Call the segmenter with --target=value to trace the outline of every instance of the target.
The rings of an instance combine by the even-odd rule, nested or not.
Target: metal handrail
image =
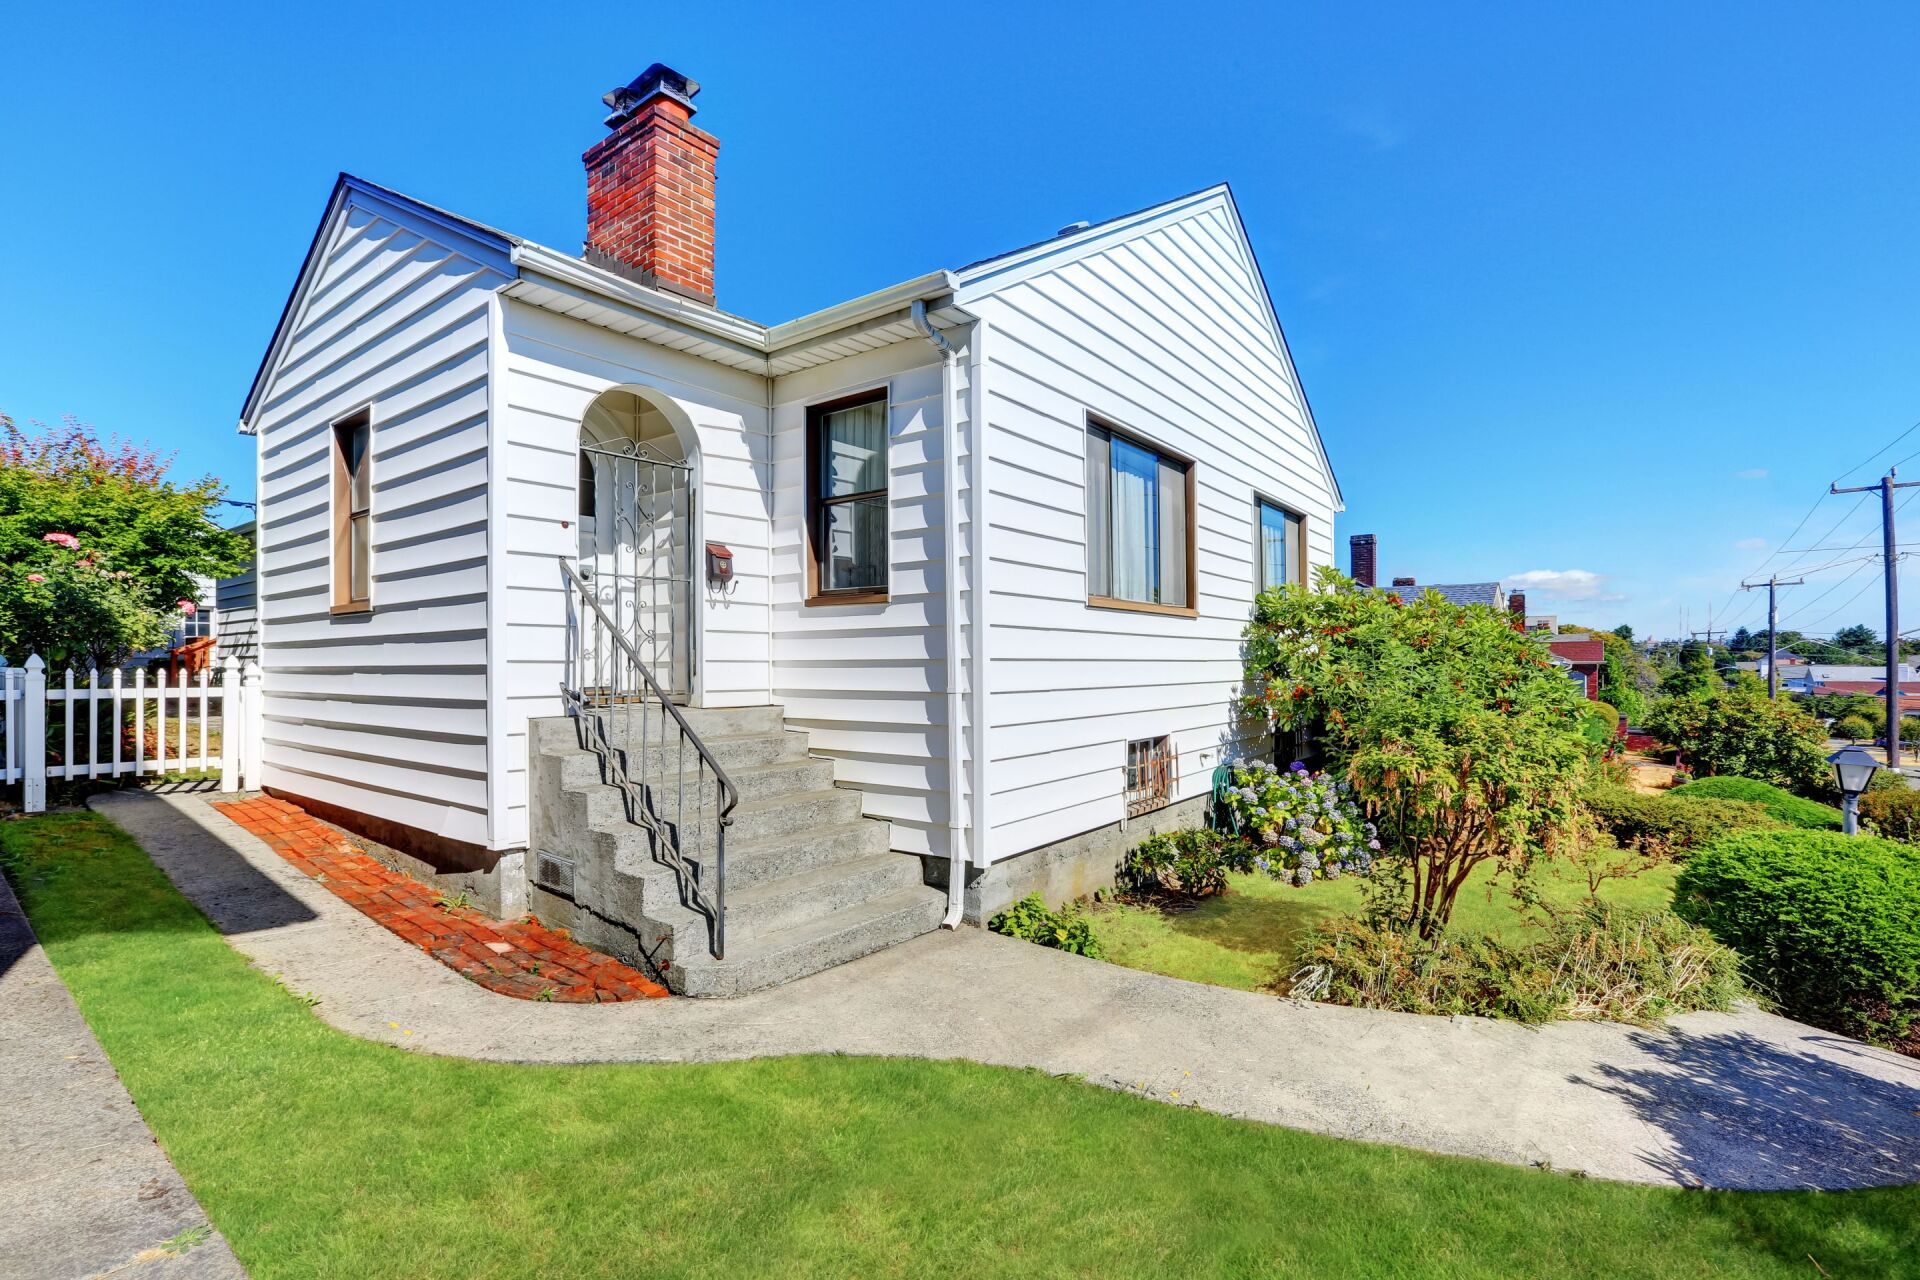
[[[740,796],[737,785],[650,670],[627,635],[596,598],[592,586],[573,564],[561,557],[561,568],[573,594],[600,623],[594,661],[606,663],[605,682],[597,686],[588,682],[586,627],[578,626],[573,687],[562,687],[575,718],[592,720],[594,739],[590,745],[629,801],[629,817],[655,834],[660,857],[674,872],[688,905],[706,915],[711,925],[711,952],[717,960],[725,957],[725,837]],[[687,865],[686,748],[690,742],[695,752],[694,850],[704,847],[703,771],[712,773],[715,792],[714,853],[711,895],[698,868]],[[669,816],[664,787],[650,784],[646,764],[652,741],[652,707],[656,702],[662,709],[659,749],[664,762],[668,719],[678,730],[678,753],[673,772],[675,791]],[[623,715],[630,731],[635,695],[639,695],[641,722],[640,749],[614,747],[609,731],[614,714]],[[626,677],[636,674],[640,683],[629,687]],[[613,663],[609,644],[624,661]],[[661,784],[667,775],[663,762]]]

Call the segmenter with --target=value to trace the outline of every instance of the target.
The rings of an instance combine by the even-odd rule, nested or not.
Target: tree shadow
[[[1668,1140],[1664,1149],[1642,1153],[1647,1162],[1686,1185],[1734,1189],[1835,1189],[1920,1183],[1920,1062],[1837,1036],[1811,1035],[1804,1050],[1786,1047],[1745,1032],[1699,1034],[1670,1030],[1635,1033],[1631,1042],[1645,1056],[1642,1066],[1600,1065],[1590,1074],[1569,1079],[1616,1096]]]

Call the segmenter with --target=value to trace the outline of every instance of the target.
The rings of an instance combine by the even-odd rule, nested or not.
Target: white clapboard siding
[[[984,272],[959,301],[991,327],[986,388],[989,653],[990,858],[1003,858],[1122,819],[1126,742],[1168,734],[1178,755],[1178,798],[1205,794],[1219,762],[1267,747],[1264,731],[1244,725],[1232,710],[1241,675],[1239,644],[1254,593],[1255,497],[1271,499],[1306,516],[1310,565],[1331,563],[1338,497],[1231,203],[1222,192],[1039,268]],[[1086,604],[1084,425],[1090,412],[1196,461],[1197,489],[1197,618],[1094,609]]]
[[[688,454],[696,460],[696,542],[719,541],[735,551],[735,583],[725,596],[706,590],[697,554],[694,593],[701,603],[694,652],[696,693],[707,707],[766,705],[771,699],[767,648],[769,520],[765,380],[505,298],[502,321],[506,365],[496,391],[503,414],[504,465],[500,470],[506,562],[501,568],[503,630],[497,674],[504,696],[504,838],[524,844],[528,834],[526,725],[530,717],[558,715],[568,640],[566,598],[559,564],[578,555],[577,470],[582,418],[596,397],[617,387],[638,392],[664,411],[679,431],[696,435]]]
[[[893,848],[945,856],[948,846],[944,545],[942,376],[939,358],[929,345],[915,339],[777,378],[773,424],[772,673],[774,700],[784,706],[790,725],[808,730],[813,751],[834,759],[837,781],[862,793],[865,813],[891,821]],[[889,397],[889,601],[871,605],[805,605],[806,407],[883,387]],[[964,357],[955,372],[954,393],[964,409],[967,387]]]
[[[258,658],[258,617],[256,579],[254,569],[250,566],[239,574],[217,581],[214,594],[216,650],[216,659],[233,656],[244,663]]]
[[[258,400],[260,507],[257,595],[249,576],[246,608],[256,616],[264,676],[264,777],[269,786],[472,844],[487,844],[487,405],[489,305],[503,275],[431,224],[386,201],[346,199],[326,228]],[[364,405],[372,416],[372,614],[331,616],[331,423]]]

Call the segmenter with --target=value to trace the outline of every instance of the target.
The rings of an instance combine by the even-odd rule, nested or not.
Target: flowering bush
[[[1485,861],[1521,882],[1536,862],[1578,838],[1585,815],[1578,798],[1600,754],[1578,728],[1583,699],[1538,639],[1514,630],[1506,611],[1453,605],[1431,590],[1414,597],[1361,587],[1323,566],[1312,589],[1297,585],[1260,593],[1246,634],[1243,706],[1277,730],[1307,729],[1316,734],[1334,769],[1381,825],[1387,870],[1400,892],[1381,896],[1381,909],[1430,938],[1445,926],[1462,884]]]
[[[1226,800],[1266,852],[1255,856],[1253,866],[1273,877],[1303,886],[1316,878],[1335,879],[1348,872],[1367,874],[1381,846],[1376,827],[1366,820],[1347,783],[1310,770],[1297,762],[1284,772],[1263,760],[1233,770],[1233,785]]]
[[[244,567],[250,555],[249,536],[219,527],[211,516],[225,491],[210,477],[183,484],[169,477],[171,458],[71,421],[62,426],[21,428],[0,412],[0,654],[17,663],[37,652],[51,668],[119,665],[132,654],[160,644],[197,596],[202,579],[223,577]]]

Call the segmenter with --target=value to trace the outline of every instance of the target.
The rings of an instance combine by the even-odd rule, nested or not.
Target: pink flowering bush
[[[211,476],[184,485],[169,478],[171,457],[99,432],[72,419],[54,428],[35,423],[25,430],[0,413],[0,656],[17,663],[38,652],[52,668],[120,665],[132,654],[163,644],[182,611],[176,601],[193,602],[201,580],[235,574],[251,559],[250,537],[218,526],[211,516],[225,489]]]

